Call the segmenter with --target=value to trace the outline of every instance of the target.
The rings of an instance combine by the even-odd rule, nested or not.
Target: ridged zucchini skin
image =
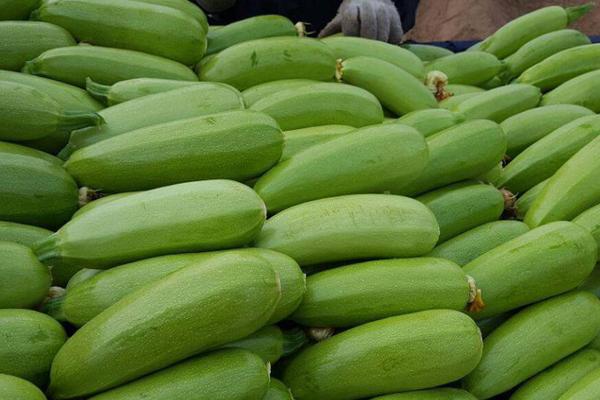
[[[303,325],[313,327],[350,327],[393,316],[434,309],[450,309],[460,311],[464,309],[469,301],[471,288],[466,275],[459,266],[448,260],[422,257],[424,258],[395,259],[372,261],[339,267],[311,275],[307,279],[307,291],[302,302],[290,319]]]
[[[428,148],[425,140],[419,132],[412,128],[398,124],[387,124],[363,128],[347,134],[341,137],[310,148],[277,165],[262,176],[253,188],[265,202],[270,213],[277,212],[298,204],[313,200],[349,194],[370,193],[379,193],[409,182],[424,169],[428,159]]]
[[[488,171],[497,165],[503,158],[506,147],[506,138],[499,125],[489,120],[474,120],[462,123],[441,131],[427,138],[427,142],[429,149],[429,161],[423,172],[409,184],[393,188],[392,193],[407,195],[416,195],[460,181],[474,178]]]
[[[401,196],[374,194],[342,196],[311,201],[290,208],[268,219],[255,241],[256,247],[267,248],[286,254],[296,260],[300,266],[312,265],[338,261],[374,258],[413,257],[429,253],[439,238],[439,227],[432,212],[416,200]]]
[[[206,50],[206,31],[196,19],[182,11],[169,7],[136,1],[104,0],[61,0],[43,2],[39,8],[32,13],[31,18],[60,26],[71,32],[78,41],[100,46],[127,49],[155,55],[178,61],[185,65],[193,65],[201,59]]]
[[[466,265],[473,260],[487,252],[529,231],[529,227],[522,221],[496,221],[483,224],[454,237],[435,247],[427,256],[446,259],[454,262],[461,266]]]
[[[600,352],[592,349],[583,349],[562,360],[541,372],[530,379],[518,388],[516,392],[509,398],[512,400],[557,400],[571,387],[588,374],[594,370],[600,368]]]
[[[33,308],[40,304],[47,294],[51,283],[51,277],[49,269],[38,261],[37,258],[30,248],[24,245],[12,242],[0,241],[0,274],[2,277],[0,284],[0,308]]]
[[[354,127],[343,125],[322,125],[324,126],[319,126],[287,131],[283,132],[284,138],[284,148],[280,163],[298,154],[307,149],[341,137],[355,130]]]
[[[539,87],[543,92],[553,89],[570,80],[576,77],[586,73],[600,68],[600,44],[589,44],[564,50],[549,57],[523,72],[516,80],[516,82],[529,84]]]
[[[547,58],[561,51],[574,47],[586,45],[591,43],[589,37],[581,32],[573,29],[563,29],[542,35],[526,43],[513,54],[504,60],[507,68],[502,75],[502,78],[509,81],[517,77],[529,68],[541,62]]]
[[[579,118],[586,116],[594,115],[594,112],[587,108],[578,105],[564,104],[545,105],[542,99],[542,107],[534,108],[515,115],[503,121],[501,126],[505,133],[507,138],[507,155],[514,158],[528,147],[557,129]]]
[[[193,81],[185,81],[168,79],[146,78],[138,78],[119,82],[112,85],[103,85],[88,79],[86,83],[86,90],[94,97],[102,101],[109,106],[112,106],[141,97],[183,88],[201,83]]]
[[[558,400],[592,400],[597,396],[600,391],[600,368],[597,368],[585,376],[565,392]]]
[[[212,400],[217,399],[240,400],[261,400],[269,388],[269,371],[267,365],[257,356],[247,351],[236,349],[228,349],[214,352],[196,357],[119,387],[92,397],[89,400],[135,400],[139,399],[156,400],[189,400],[191,395],[196,400]]]
[[[282,382],[275,378],[271,378],[268,390],[263,400],[294,400],[289,389]]]
[[[185,0],[136,0],[134,1],[145,3],[153,4],[172,8],[183,12],[192,17],[199,22],[205,33],[209,30],[207,17],[200,7]]]
[[[440,227],[440,237],[438,241],[438,245],[468,230],[489,222],[498,220],[504,210],[504,198],[500,191],[493,186],[472,181],[467,181],[450,185],[427,193],[415,199],[424,204],[433,212]]]
[[[0,241],[14,242],[26,246],[31,247],[38,241],[47,237],[52,234],[52,231],[42,228],[34,226],[4,221],[0,221]]]
[[[274,364],[284,355],[284,334],[278,326],[274,325],[269,325],[253,333],[246,337],[224,345],[223,348],[232,348],[241,349],[252,352],[261,358],[264,363],[269,363]]]
[[[66,333],[59,323],[47,315],[36,311],[20,309],[0,309],[0,334],[3,339],[0,343],[0,373],[19,377],[27,380],[42,388],[46,385],[51,363],[55,355],[66,340]]]
[[[464,272],[473,277],[482,293],[485,306],[482,310],[472,310],[471,316],[478,319],[489,317],[566,292],[577,287],[588,277],[593,270],[597,260],[598,249],[594,239],[587,230],[571,222],[563,221],[552,223],[532,230],[487,252],[464,266]]]
[[[242,93],[246,107],[250,108],[254,103],[275,93],[290,89],[297,89],[305,86],[309,86],[319,82],[311,79],[283,79],[285,80],[280,80],[263,83],[251,87],[243,91]]]
[[[363,56],[376,58],[394,64],[420,80],[425,79],[425,68],[423,62],[413,53],[401,47],[384,42],[359,37],[339,36],[326,37],[320,40],[331,48],[336,59],[340,59],[345,60],[354,57]]]
[[[600,79],[600,71],[593,71],[578,76],[564,83],[542,97],[541,105],[556,104],[571,104],[585,107],[597,113],[600,112],[600,96],[598,93],[600,86],[598,82]]]
[[[197,81],[197,77],[191,69],[175,61],[152,55],[131,50],[85,45],[80,45],[49,50],[43,53],[39,57],[27,62],[22,72],[49,78],[85,88],[87,77],[100,84],[111,85],[120,81],[138,78],[156,78],[192,81]]]
[[[479,51],[473,51],[469,52],[464,52],[455,54],[432,61],[426,65],[426,72],[437,71],[442,71],[447,77],[449,83],[456,84],[472,85],[476,86],[485,83],[494,77],[503,70],[504,66],[502,62],[492,54]]]
[[[220,29],[208,33],[207,37],[208,43],[207,56],[216,53],[237,44],[248,41],[271,37],[290,36],[298,36],[299,33],[293,22],[281,15],[261,15],[244,19],[229,24]]]
[[[213,179],[229,179],[243,181],[259,176],[277,163],[283,151],[284,137],[275,120],[265,114],[248,111],[233,111],[181,120],[150,126],[116,136],[75,151],[63,165],[81,186],[96,188],[115,193],[150,189],[185,182]]]
[[[316,83],[316,84],[295,89],[289,89],[275,93],[253,104],[249,109],[268,114],[278,122],[282,130],[290,130],[322,125],[339,124],[360,127],[382,123],[384,118],[381,105],[375,96],[362,88],[336,83]]]
[[[464,121],[464,117],[462,115],[443,109],[440,108],[436,109],[429,109],[412,112],[405,115],[396,120],[397,123],[412,127],[418,130],[423,136],[428,137],[438,132],[456,125]]]
[[[469,373],[477,364],[481,357],[482,342],[479,330],[473,321],[462,313],[450,310],[430,310],[376,321],[353,328],[307,348],[291,361],[284,372],[283,381],[291,388],[293,396],[299,400],[350,400],[397,392],[429,388],[452,382]]]
[[[526,191],[544,180],[549,178],[566,162],[577,152],[600,135],[600,116],[594,115],[579,118],[557,129],[527,148],[516,157],[505,167],[502,178],[498,184],[509,189],[514,193]]]
[[[233,259],[228,265],[190,265],[140,289],[118,302],[88,323],[68,339],[53,361],[49,393],[57,400],[85,396],[112,388],[168,366],[192,356],[242,338],[260,329],[271,316],[281,295],[279,278],[266,261],[258,257],[248,256],[243,263]]]
[[[75,41],[69,32],[59,26],[44,22],[22,21],[0,21],[0,36],[4,39],[0,43],[0,69],[7,70],[18,71],[24,66],[25,62],[38,56],[45,51],[49,49],[76,45]]]
[[[265,206],[261,199],[249,188],[237,182],[225,180],[211,180],[178,184],[131,195],[95,208],[71,220],[49,238],[36,244],[36,252],[40,260],[55,267],[64,266],[104,269],[127,262],[167,254],[224,249],[242,246],[254,239],[265,221]],[[165,234],[170,236],[171,241],[164,241]],[[219,225],[219,231],[215,230],[215,224]]]
[[[600,180],[598,179],[600,172],[600,137],[597,137],[569,159],[550,179],[536,198],[527,213],[524,221],[531,227],[537,226],[560,220],[571,220],[584,211],[600,203]]]
[[[502,27],[493,34],[477,45],[477,50],[491,53],[502,59],[507,57],[514,53],[522,46],[528,42],[546,33],[564,29],[571,23],[575,21],[588,12],[593,7],[590,5],[582,5],[573,7],[565,8],[558,6],[551,6],[538,9],[513,20]]]
[[[74,181],[60,165],[60,160],[47,154],[15,144],[0,142],[0,169],[3,173],[0,182],[0,219],[6,221],[32,225],[48,228],[55,228],[66,222],[76,210],[78,205],[78,188]]]
[[[198,83],[192,86],[152,95],[146,96],[104,109],[99,114],[105,122],[101,126],[78,130],[73,132],[68,144],[61,153],[61,157],[65,158],[77,150],[98,142],[139,129],[170,122],[180,120],[228,111],[240,110],[244,108],[241,94],[230,86],[212,83]]]
[[[485,400],[512,388],[558,361],[583,347],[595,337],[600,329],[600,300],[590,293],[582,292],[571,292],[530,306],[518,312],[489,335],[484,341],[483,357],[478,365],[463,381],[463,387],[480,399]]]
[[[213,56],[199,67],[199,78],[203,81],[215,81],[229,84],[241,90],[263,83],[278,80],[300,78],[322,81],[333,79],[335,72],[335,59],[331,50],[324,44],[315,39],[290,37],[275,37],[244,42],[230,47]]]
[[[573,219],[573,222],[589,230],[592,235],[596,240],[599,247],[599,260],[600,258],[600,204],[590,208],[583,212]]]
[[[454,388],[437,388],[439,389],[422,390],[389,395],[374,398],[370,400],[476,400],[476,398],[471,394],[463,390]]]
[[[462,113],[468,120],[475,119],[488,119],[499,123],[514,115],[533,108],[537,106],[541,99],[541,93],[539,89],[532,85],[520,84],[512,84],[487,91],[470,98],[454,107],[453,111]]]
[[[529,209],[537,197],[541,192],[549,180],[550,179],[546,179],[533,187],[529,189],[519,197],[516,201],[514,206],[516,213],[516,217],[521,220],[524,219]]]
[[[454,54],[452,51],[442,47],[431,45],[412,43],[408,43],[401,46],[401,47],[411,52],[421,59],[424,62],[428,62],[444,57],[449,56]]]
[[[439,107],[446,110],[451,111],[455,111],[459,105],[467,100],[475,97],[481,94],[481,92],[474,92],[470,93],[466,93],[462,94],[454,95],[439,102]]]
[[[450,84],[446,85],[446,90],[450,93],[455,96],[458,95],[470,93],[480,93],[485,91],[486,90],[476,86],[461,84]]]
[[[0,374],[0,397],[13,400],[47,400],[43,392],[33,384],[23,379],[9,375]]]
[[[24,20],[28,19],[30,14],[39,4],[39,0],[0,0],[0,20]]]

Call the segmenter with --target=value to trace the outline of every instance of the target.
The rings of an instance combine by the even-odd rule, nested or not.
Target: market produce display
[[[0,0],[0,400],[600,400],[600,87],[600,46],[569,25],[586,14],[592,5],[543,8],[517,18],[462,54],[426,44],[396,45],[355,37],[310,38],[310,27],[279,15],[264,15],[210,28],[205,14],[188,0]]]

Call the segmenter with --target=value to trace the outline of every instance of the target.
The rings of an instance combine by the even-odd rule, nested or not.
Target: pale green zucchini
[[[558,400],[594,400],[600,392],[600,368],[597,368],[586,375],[580,380],[568,389]]]
[[[49,236],[53,233],[46,229],[34,226],[10,222],[0,221],[0,241],[14,242],[25,246],[32,247],[34,243]]]
[[[589,230],[592,235],[596,240],[599,247],[599,257],[600,255],[600,204],[592,207],[583,212],[573,219],[573,222]]]
[[[117,82],[137,78],[155,78],[196,81],[197,77],[192,70],[180,63],[160,57],[131,50],[83,45],[48,50],[38,57],[26,63],[23,72],[49,78],[85,88],[87,77],[100,84],[111,85]]]
[[[34,385],[23,379],[9,375],[0,374],[0,397],[2,398],[14,400],[46,400],[44,393]]]
[[[470,99],[482,94],[482,92],[473,92],[469,93],[465,93],[451,96],[439,102],[439,107],[446,110],[453,111],[462,103],[469,99]]]
[[[494,77],[502,71],[504,67],[503,63],[492,54],[487,53],[480,51],[472,51],[470,52],[464,52],[455,54],[432,61],[426,65],[426,72],[437,71],[442,71],[447,77],[449,83],[454,84],[474,85],[475,86],[485,83]]]
[[[493,168],[475,178],[484,183],[492,184],[497,187],[497,183],[503,173],[502,161],[496,165]]]
[[[476,400],[476,398],[471,394],[464,390],[453,388],[440,388],[436,389],[422,390],[389,395],[374,398],[370,400]]]
[[[489,90],[497,88],[503,85],[504,85],[504,83],[500,77],[496,76],[483,84],[480,85],[481,88],[485,90]]]
[[[564,83],[542,97],[541,105],[558,104],[572,104],[586,107],[596,113],[600,112],[600,83],[600,71],[595,71],[589,72],[576,77]]]
[[[438,132],[456,125],[464,121],[464,117],[460,114],[454,113],[444,109],[428,109],[409,113],[396,120],[397,123],[410,126],[418,130],[423,136],[428,137]]]
[[[253,188],[265,202],[270,213],[274,213],[298,204],[323,198],[349,194],[368,193],[380,193],[408,183],[425,168],[428,158],[427,145],[422,135],[413,128],[398,124],[382,124],[360,129],[338,138],[308,149],[277,165],[262,176]]]
[[[483,356],[478,366],[463,381],[463,387],[480,399],[485,400],[508,390],[583,347],[595,337],[600,329],[600,300],[591,294],[584,292],[571,292],[530,306],[518,312],[489,335],[484,341]]]
[[[442,47],[431,45],[422,44],[414,43],[408,43],[400,46],[403,48],[410,51],[418,57],[424,62],[428,62],[444,57],[449,56],[454,54],[452,51]]]
[[[86,83],[86,90],[95,98],[99,99],[109,106],[113,106],[127,101],[154,94],[161,93],[202,83],[191,81],[186,81],[166,79],[146,78],[138,78],[129,80],[118,82],[113,85],[103,85],[88,79]]]
[[[519,197],[516,201],[514,206],[516,213],[516,217],[521,220],[523,220],[529,209],[535,200],[547,183],[549,179],[546,179],[528,190]]]
[[[282,156],[280,161],[282,162],[298,154],[307,149],[338,138],[347,134],[355,129],[354,127],[343,125],[324,125],[313,127],[305,128],[283,132],[284,136],[284,147]]]
[[[481,320],[476,321],[477,324],[481,332],[484,339],[502,324],[510,318],[512,314],[509,312],[492,317]]]
[[[39,4],[40,0],[0,0],[0,20],[25,20],[29,18],[30,14]]]
[[[271,378],[268,391],[264,398],[261,400],[294,400],[289,389],[280,381],[274,378]]]
[[[302,87],[311,85],[318,82],[318,81],[307,79],[284,79],[286,80],[281,80],[263,83],[249,88],[243,91],[242,93],[246,107],[250,108],[255,103],[275,93],[290,89],[297,89]]]
[[[105,195],[100,194],[100,198],[95,198],[100,193],[88,188],[80,188],[80,208],[73,214],[72,219],[97,207],[115,200],[123,198],[131,194],[137,193],[139,192],[128,192],[115,194]]]
[[[600,268],[595,268],[585,281],[577,288],[580,290],[584,290],[590,292],[594,294],[600,298]],[[596,234],[598,233],[594,232]]]
[[[470,93],[480,93],[485,91],[485,89],[480,88],[480,87],[462,84],[450,84],[446,85],[446,91],[450,93],[454,96]]]
[[[135,1],[163,6],[173,8],[177,10],[181,11],[192,17],[199,22],[205,32],[208,32],[209,28],[206,14],[202,10],[202,9],[195,4],[190,4],[190,2],[185,0],[135,0]]]
[[[65,287],[66,292],[67,291],[93,277],[104,270],[92,269],[81,269],[71,277]],[[47,302],[49,302],[55,299],[51,299]]]

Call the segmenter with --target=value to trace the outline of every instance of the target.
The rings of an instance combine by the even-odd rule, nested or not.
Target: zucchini
[[[20,378],[4,374],[0,374],[0,397],[13,400],[46,400],[44,393],[39,388],[27,381]]]
[[[36,252],[40,260],[57,268],[72,266],[82,268],[104,269],[127,262],[159,255],[240,247],[254,239],[262,227],[265,217],[264,202],[249,188],[236,182],[224,180],[213,180],[179,184],[134,194],[97,207],[71,220],[58,231],[36,245]],[[168,235],[169,241],[162,240]]]
[[[480,399],[488,399],[512,388],[567,356],[582,348],[594,338],[600,330],[600,300],[591,294],[584,292],[573,292],[552,298],[525,308],[513,316],[494,331],[484,341],[483,356],[480,363],[463,381],[463,387]]]
[[[393,193],[408,195],[416,195],[467,179],[474,178],[490,170],[502,160],[506,149],[506,138],[500,126],[492,121],[484,120],[475,120],[459,124],[439,132],[427,138],[427,142],[429,149],[429,161],[423,172],[407,185],[398,186],[393,189]]]
[[[23,72],[49,78],[85,88],[87,77],[100,84],[111,85],[120,81],[138,78],[155,78],[196,81],[197,77],[192,70],[180,63],[160,57],[131,50],[84,45],[68,47],[48,50],[36,58],[26,63]]]
[[[267,391],[269,386],[269,370],[266,364],[257,356],[247,351],[236,349],[227,349],[196,357],[119,387],[89,398],[91,400],[131,400],[143,398],[147,400],[189,400],[192,393],[195,400],[204,400],[225,399],[232,400],[261,399]]]
[[[25,379],[42,388],[46,385],[51,364],[54,357],[67,338],[64,330],[60,324],[49,316],[36,311],[20,309],[0,309],[0,335],[3,339],[0,343],[0,374],[7,374]]]
[[[171,7],[136,1],[106,0],[63,0],[43,2],[31,15],[32,19],[56,24],[71,32],[78,41],[100,46],[127,49],[155,55],[174,60],[186,65],[193,65],[201,59],[206,50],[206,32],[204,27],[190,15]]]
[[[439,227],[432,212],[419,202],[406,197],[380,194],[342,196],[311,201],[290,208],[269,219],[255,241],[257,247],[272,249],[288,255],[298,262],[301,266],[306,266],[340,261],[376,258],[409,257],[419,256],[428,253],[433,248],[439,237]]]
[[[493,316],[569,291],[580,285],[590,274],[594,268],[598,251],[596,243],[588,231],[574,223],[564,221],[553,223],[534,229],[491,250],[464,266],[464,271],[475,279],[482,294],[485,305],[483,309],[471,308],[471,314],[474,318],[481,319]]]
[[[238,89],[243,90],[262,83],[285,79],[303,78],[324,81],[332,79],[335,73],[335,59],[332,52],[327,46],[315,39],[290,37],[276,37],[247,41],[230,47],[217,54],[211,56],[209,60],[200,66],[199,76],[201,81],[215,81],[230,84]]]
[[[112,201],[126,197],[131,194],[138,193],[136,192],[128,192],[108,195],[95,198],[99,193],[88,188],[80,188],[80,208],[73,214],[72,219],[84,213],[104,204],[106,204]]]
[[[67,292],[74,287],[82,283],[98,274],[104,270],[92,269],[81,269],[71,277],[65,287],[65,289]]]
[[[39,305],[46,296],[50,287],[51,281],[51,277],[49,269],[40,263],[30,248],[24,245],[12,242],[0,241],[0,257],[3,261],[0,265],[0,274],[3,278],[0,282],[0,308],[33,308]]]
[[[558,400],[571,387],[585,376],[594,370],[600,368],[600,352],[592,349],[583,349],[562,360],[541,372],[520,386],[516,392],[511,396],[510,400]]]
[[[0,45],[0,69],[18,71],[24,66],[25,62],[38,56],[45,51],[50,49],[76,45],[75,41],[69,32],[59,26],[43,22],[21,21],[2,21],[0,24],[0,35],[3,39]]]
[[[284,355],[284,335],[280,328],[275,325],[270,325],[261,329],[246,337],[231,343],[224,345],[223,348],[235,348],[249,351],[259,356],[266,363],[275,363]]]
[[[200,7],[185,0],[136,0],[134,1],[145,3],[153,4],[172,8],[183,12],[192,17],[199,22],[205,32],[208,32],[209,29],[207,17]]]
[[[484,339],[497,328],[503,323],[511,317],[512,313],[505,313],[497,316],[476,321],[477,324],[481,331],[482,335]]]
[[[341,137],[356,129],[353,127],[342,125],[325,125],[313,127],[305,128],[283,132],[284,136],[284,148],[280,163],[302,152],[307,149]]]
[[[88,79],[86,83],[86,90],[95,98],[99,99],[109,106],[112,106],[141,97],[169,91],[199,84],[203,84],[198,82],[167,79],[145,78],[138,78],[118,82],[113,85],[103,85]]]
[[[362,56],[376,58],[396,65],[415,77],[419,80],[423,81],[425,77],[425,70],[423,62],[414,53],[399,46],[380,41],[357,37],[343,36],[332,36],[321,39],[321,41],[331,48],[336,59],[340,59],[345,60],[354,57]]]
[[[600,204],[590,208],[583,212],[573,219],[573,222],[589,230],[592,235],[596,240],[599,247],[599,257],[600,255]]]
[[[463,94],[474,93],[480,93],[485,91],[485,89],[480,88],[480,87],[462,84],[448,84],[446,87],[446,91],[455,96]]]
[[[527,232],[529,229],[527,225],[518,221],[495,221],[483,224],[454,237],[435,247],[428,255],[428,257],[436,257],[449,260],[463,266],[487,252]]]
[[[0,0],[0,20],[24,20],[28,19],[30,14],[39,4],[39,0]]]
[[[15,222],[49,228],[55,228],[62,225],[70,218],[77,208],[78,202],[78,188],[74,181],[60,165],[60,160],[47,154],[15,144],[0,142],[0,169],[2,173],[0,180],[0,220]]]
[[[460,84],[477,86],[490,80],[503,70],[504,64],[492,54],[480,51],[472,51],[470,52],[464,52],[455,54],[435,60],[427,64],[426,69],[427,72],[436,71],[442,71],[447,77],[449,83],[456,84]]]
[[[541,192],[549,180],[550,179],[546,179],[528,190],[516,200],[514,207],[516,211],[516,217],[521,220],[523,220],[526,214],[537,197]]]
[[[449,56],[454,54],[452,51],[442,47],[431,45],[415,43],[408,43],[400,46],[403,48],[410,51],[418,57],[424,62],[429,62],[441,58]]]
[[[32,247],[34,243],[51,235],[53,233],[46,229],[34,226],[10,222],[0,221],[0,241],[14,242],[25,246]]]
[[[73,152],[64,165],[65,169],[82,186],[97,188],[114,193],[151,189],[178,183],[211,179],[229,179],[243,181],[259,176],[278,162],[283,151],[283,136],[275,120],[264,114],[247,111],[232,111],[207,116],[185,119],[147,127],[102,140],[102,135],[95,136],[101,141]],[[169,93],[182,92],[178,90]]]
[[[360,127],[382,123],[384,118],[383,111],[381,105],[375,96],[362,88],[336,83],[318,83],[311,85],[277,92],[253,104],[250,109],[268,114],[278,122],[282,130],[290,130],[322,125],[339,124]]]
[[[77,150],[98,142],[136,130],[174,121],[228,111],[244,109],[241,94],[233,88],[225,85],[210,83],[198,83],[192,86],[143,97],[105,109],[99,113],[105,123],[96,127],[74,131],[67,146],[61,153],[61,157],[67,157]]]
[[[289,389],[280,381],[274,378],[271,378],[268,391],[263,400],[294,400]]]
[[[428,149],[424,138],[419,132],[412,128],[398,124],[380,125],[360,129],[338,138],[308,149],[276,166],[262,176],[253,188],[265,202],[269,212],[277,212],[297,204],[328,197],[350,194],[383,192],[393,187],[409,182],[424,169],[428,158]]]
[[[579,118],[557,129],[530,146],[516,157],[505,167],[502,179],[498,182],[500,186],[508,188],[514,193],[526,191],[551,176],[578,151],[597,137],[600,133],[600,116],[595,115]]]
[[[476,400],[476,398],[471,394],[463,390],[454,388],[437,388],[439,389],[422,390],[389,395],[374,398],[370,400]]]
[[[565,220],[571,220],[587,209],[600,203],[600,182],[598,178],[600,171],[600,137],[597,137],[579,151],[571,158],[553,175],[532,204],[524,220],[531,228],[554,221]]]
[[[586,107],[594,112],[600,112],[600,97],[598,94],[600,87],[598,83],[600,76],[600,71],[596,70],[578,76],[572,79],[567,81],[543,96],[541,105],[558,104],[571,104]]]
[[[461,312],[450,310],[430,310],[371,322],[348,330],[305,349],[292,360],[284,372],[283,380],[290,387],[295,398],[299,400],[349,400],[372,397],[377,395],[435,387],[454,381],[469,373],[480,361],[482,350],[482,342],[479,330],[473,321]]]
[[[439,102],[439,107],[446,110],[450,111],[454,111],[458,106],[467,100],[475,97],[483,93],[481,92],[470,92],[472,93],[467,93],[455,95],[449,97]],[[461,115],[460,113],[456,115]],[[464,120],[464,115],[463,118]]]
[[[277,275],[263,259],[248,254],[242,263],[238,257],[226,265],[191,265],[143,287],[112,306],[77,331],[60,350],[53,361],[49,393],[57,400],[91,395],[120,385],[195,355],[245,337],[263,327],[276,307],[281,293]]]
[[[464,121],[464,117],[460,114],[454,113],[444,109],[428,109],[409,113],[396,120],[397,123],[410,126],[418,130],[423,136],[428,137],[438,132],[456,125]]]
[[[475,288],[460,267],[452,262],[441,259],[429,258],[409,258],[372,261],[340,267],[314,274],[307,278],[307,290],[302,302],[290,319],[308,327],[350,327],[393,316],[434,309],[448,309],[462,311],[473,299]]]
[[[559,400],[592,400],[596,397],[600,390],[600,368],[597,368],[589,373],[576,383],[566,392],[561,396]]]
[[[468,230],[489,222],[498,220],[504,210],[504,199],[502,193],[493,186],[472,181],[467,181],[450,185],[427,193],[416,198],[433,212],[440,227],[440,237],[438,241],[438,245]]]
[[[501,163],[499,163],[491,169],[475,178],[481,182],[490,184],[496,186],[503,173],[502,161]]]
[[[298,89],[305,86],[309,86],[318,82],[318,81],[307,79],[286,79],[284,80],[280,80],[259,84],[243,91],[242,93],[246,107],[250,108],[255,103],[275,93],[290,89]]]
[[[586,116],[594,115],[594,112],[589,109],[577,105],[563,104],[555,104],[532,109],[522,112],[511,117],[502,122],[501,126],[505,133],[507,138],[507,155],[514,158],[528,147],[557,129],[579,118]]]
[[[514,115],[533,108],[537,106],[541,98],[541,93],[539,89],[532,85],[520,84],[514,84],[490,90],[484,93],[480,93],[466,100],[455,107],[453,111],[460,112],[468,119],[489,119],[499,123]]]

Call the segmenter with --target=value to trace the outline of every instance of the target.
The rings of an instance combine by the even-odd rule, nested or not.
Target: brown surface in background
[[[454,0],[421,0],[417,15],[416,27],[407,35],[407,39],[424,42],[433,41],[466,40],[473,40],[485,38],[509,21],[523,14],[545,6],[554,5],[568,6],[589,3],[589,0]],[[600,35],[600,2],[596,7],[573,26],[589,35]]]

